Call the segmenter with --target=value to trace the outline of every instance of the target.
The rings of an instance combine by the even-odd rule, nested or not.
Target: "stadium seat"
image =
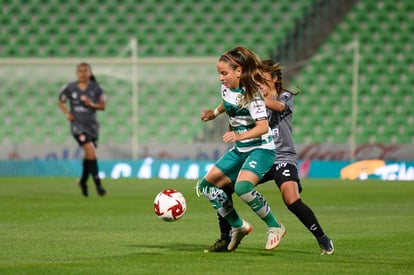
[[[253,2],[245,0],[234,2],[202,1],[198,3],[189,0],[163,3],[147,0],[138,2],[129,0],[121,3],[105,1],[98,5],[94,2],[51,2],[47,4],[25,1],[24,8],[17,0],[3,3],[3,15],[0,19],[4,36],[0,36],[0,57],[118,57],[126,47],[131,36],[139,39],[139,57],[202,56],[217,56],[224,51],[241,44],[251,47],[265,58],[268,54],[292,27],[294,23],[312,3],[304,1]],[[359,102],[358,129],[361,143],[375,139],[377,129],[373,124],[380,122],[362,125],[368,116],[373,120],[375,115],[383,121],[394,114],[405,118],[413,113],[410,87],[414,87],[412,48],[412,37],[413,29],[409,12],[414,6],[409,0],[396,3],[359,1],[319,52],[327,56],[323,59],[313,58],[292,82],[289,89],[295,90],[294,85],[299,84],[304,92],[295,98],[296,108],[293,128],[296,142],[301,143],[321,142],[345,143],[349,135],[348,124],[341,125],[341,121],[350,118],[353,51],[342,50],[355,37],[359,36],[361,60],[359,74],[359,97],[368,99]],[[201,106],[210,107],[218,104],[217,83],[201,84],[204,80],[202,76],[191,79],[174,79],[174,71],[159,69],[160,76],[154,74],[140,81],[139,119],[142,124],[142,139],[163,142],[173,139],[184,142],[191,142],[202,130],[203,125],[197,120]],[[0,99],[1,106],[9,106],[2,113],[9,114],[17,104],[15,86],[19,87],[19,96],[34,92],[32,87],[39,87],[39,97],[53,98],[53,103],[46,103],[44,108],[15,114],[16,122],[10,115],[9,123],[24,123],[27,118],[37,125],[47,117],[55,117],[57,110],[56,104],[57,92],[64,81],[58,83],[28,80],[32,76],[28,76],[22,81],[12,81],[14,85],[4,84],[10,82],[9,78],[0,76],[0,87],[8,100]],[[106,81],[105,88],[108,92],[108,110],[98,115],[104,120],[108,119],[108,125],[102,128],[102,139],[121,143],[130,141],[131,130],[122,123],[131,119],[130,96],[117,92],[123,81]],[[382,141],[413,142],[414,128],[402,121],[394,119],[383,132]],[[36,143],[43,141],[47,133],[54,135],[50,129],[36,131],[32,138],[25,140],[22,128],[11,133],[12,138],[21,142]],[[47,142],[66,142],[69,131],[64,134],[57,134]],[[168,78],[167,88],[160,94],[161,78]],[[62,123],[60,115],[58,119],[48,118],[52,127]],[[248,17],[256,24],[239,19],[240,13]],[[32,96],[33,103],[27,109],[43,102]],[[372,113],[375,106],[383,107],[384,112]],[[222,10],[234,10],[223,18]],[[334,49],[340,49],[332,56],[326,53]],[[203,96],[194,96],[194,90],[199,90]],[[320,116],[331,117],[321,123]],[[159,116],[169,117],[165,123]],[[110,105],[126,107],[120,110]],[[184,127],[175,127],[174,123],[178,123]],[[386,97],[390,102],[380,101]],[[191,68],[185,75],[191,75]],[[288,67],[294,64],[281,64]]]
[[[395,143],[411,143],[414,132],[413,128],[405,127],[406,122],[396,120],[395,117],[405,117],[413,112],[406,106],[410,106],[410,100],[404,101],[403,96],[406,87],[412,87],[413,77],[409,76],[409,64],[411,59],[410,48],[406,41],[412,41],[412,34],[414,30],[406,22],[410,21],[407,11],[414,7],[412,2],[387,3],[367,2],[357,2],[354,8],[341,23],[337,29],[328,39],[321,52],[328,53],[325,49],[340,49],[355,37],[360,37],[359,89],[358,106],[359,111],[357,120],[358,130],[358,143],[372,142]],[[312,87],[316,84],[318,88],[307,90],[296,99],[297,110],[295,118],[315,113],[308,111],[308,106],[314,102],[303,98],[311,95],[314,90],[319,99],[326,93],[322,87],[330,87],[329,96],[336,99],[329,100],[320,105],[344,105],[347,109],[351,108],[351,98],[349,93],[352,82],[352,70],[343,71],[346,67],[351,68],[353,60],[353,52],[339,51],[335,56],[324,59],[313,58],[292,83],[299,82],[305,87]],[[305,122],[299,118],[294,125],[294,133],[298,128],[302,132],[307,131]],[[345,113],[341,111],[342,107],[337,107],[339,117],[344,117]],[[326,106],[319,106],[320,112],[325,113]],[[310,140],[310,142],[318,142],[320,137]],[[299,136],[299,142],[304,142],[303,137]],[[336,77],[341,84],[335,84]],[[338,137],[337,142],[346,139]],[[307,111],[299,111],[303,107]],[[336,60],[331,63],[327,60]],[[384,124],[386,127],[377,127]],[[332,67],[330,72],[328,66]]]

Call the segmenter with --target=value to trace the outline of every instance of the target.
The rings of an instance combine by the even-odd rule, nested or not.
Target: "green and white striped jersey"
[[[256,121],[263,120],[267,120],[267,114],[265,104],[262,96],[259,92],[250,103],[249,102],[242,106],[245,91],[241,88],[231,89],[221,85],[221,92],[225,110],[229,117],[229,122],[234,132],[239,133],[245,132],[255,127]],[[236,142],[234,146],[236,148],[241,152],[247,152],[258,148],[271,150],[275,150],[275,146],[270,127],[267,133],[260,137],[239,141]]]

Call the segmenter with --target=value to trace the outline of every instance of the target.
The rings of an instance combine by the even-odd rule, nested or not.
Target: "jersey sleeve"
[[[70,93],[69,89],[68,88],[69,84],[65,85],[61,88],[61,90],[59,94],[59,101],[63,103],[65,103],[69,97]]]
[[[248,109],[252,118],[257,121],[258,120],[262,120],[267,119],[267,113],[264,101],[263,99],[259,98],[256,97],[253,101],[248,104]]]
[[[286,107],[285,111],[283,112],[289,111],[287,110],[293,111],[293,97],[291,93],[287,92],[282,92],[282,94],[280,96],[280,101],[284,103]]]
[[[106,97],[104,91],[100,85],[97,85],[97,89],[96,102],[102,103],[106,102]]]

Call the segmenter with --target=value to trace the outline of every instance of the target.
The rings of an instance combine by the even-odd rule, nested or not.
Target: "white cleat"
[[[265,246],[265,250],[272,250],[279,246],[282,237],[286,235],[286,231],[282,224],[281,227],[272,227],[268,228],[267,237],[267,241]]]
[[[251,232],[253,228],[252,227],[249,223],[243,220],[242,226],[236,228],[232,228],[231,233],[231,240],[227,248],[227,250],[232,251],[234,251],[238,246],[243,238]]]

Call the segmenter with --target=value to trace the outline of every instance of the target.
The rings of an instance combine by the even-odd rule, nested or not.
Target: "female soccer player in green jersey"
[[[293,101],[293,95],[297,94],[289,91],[284,88],[282,82],[282,71],[280,65],[271,60],[264,60],[262,69],[263,75],[269,85],[260,84],[260,88],[263,93],[268,114],[269,124],[272,130],[273,135],[276,147],[276,158],[272,167],[269,171],[263,178],[260,183],[274,180],[280,191],[284,202],[287,207],[304,225],[315,237],[321,249],[321,254],[330,255],[334,254],[334,248],[332,240],[325,234],[314,213],[301,199],[300,194],[302,187],[300,183],[297,166],[297,155],[292,136],[292,120],[294,108]],[[220,252],[227,251],[226,247],[230,240],[229,233],[231,229],[230,224],[218,214],[221,237],[211,246],[205,252]],[[223,104],[216,109],[215,114],[213,110],[203,110],[201,116],[201,121],[207,121],[213,119],[223,111]],[[229,196],[231,196],[232,190],[225,189]],[[276,90],[275,94],[272,90]]]
[[[285,233],[284,227],[277,221],[263,196],[254,188],[273,164],[276,155],[274,141],[269,126],[263,97],[258,85],[267,83],[260,72],[261,61],[255,53],[244,47],[237,47],[220,56],[217,65],[221,87],[221,93],[224,109],[228,116],[231,129],[223,135],[223,142],[231,142],[235,145],[219,159],[212,168],[198,183],[197,190],[204,195],[212,204],[219,214],[225,218],[231,226],[231,239],[226,249],[232,251],[236,249],[243,237],[251,232],[252,226],[238,215],[227,195],[221,188],[234,184],[234,192],[268,225],[267,240],[265,246],[265,250],[271,250],[278,246],[282,237]]]

